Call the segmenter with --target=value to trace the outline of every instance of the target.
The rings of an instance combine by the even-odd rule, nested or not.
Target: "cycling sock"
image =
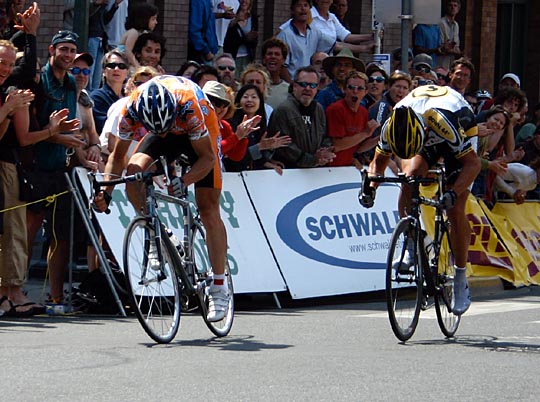
[[[455,266],[455,275],[454,282],[465,282],[467,281],[466,276],[466,268],[463,268]]]
[[[222,288],[227,289],[227,285],[225,281],[225,274],[217,275],[219,274],[214,274],[213,277],[213,286],[220,287],[224,287]]]

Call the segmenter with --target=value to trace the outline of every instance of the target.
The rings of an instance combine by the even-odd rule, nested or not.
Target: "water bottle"
[[[434,247],[433,245],[433,241],[430,236],[426,233],[425,232],[424,241],[424,246],[429,263],[431,263],[435,257]]]
[[[180,240],[170,229],[167,229],[167,233],[171,241],[177,250],[181,257],[182,256],[184,255],[184,252],[181,241]]]

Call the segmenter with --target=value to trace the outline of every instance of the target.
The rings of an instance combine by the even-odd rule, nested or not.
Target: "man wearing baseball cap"
[[[499,82],[498,91],[497,93],[507,88],[515,88],[520,89],[521,84],[519,76],[513,73],[505,73],[501,78]],[[488,110],[492,107],[494,103],[494,99],[488,99],[483,105],[481,109],[483,111]]]
[[[40,176],[52,194],[58,194],[68,189],[63,173],[67,170],[68,150],[85,145],[78,135],[72,135],[72,131],[78,127],[76,118],[77,90],[75,78],[68,73],[77,54],[77,47],[78,35],[72,31],[62,30],[55,34],[48,49],[50,57],[41,74],[41,81],[36,94],[36,116],[40,129],[46,129],[49,123],[49,116],[54,112],[66,109],[67,117],[61,127],[65,128],[66,132],[52,134],[49,140],[41,141],[35,145],[36,163],[36,169],[40,172]],[[61,303],[63,298],[63,291],[64,275],[67,269],[69,253],[70,206],[71,200],[66,196],[61,196],[56,199],[54,207],[43,202],[35,204],[27,209],[28,225],[30,245],[45,217],[50,224],[46,228],[48,238],[57,240],[50,242],[49,251],[50,293],[53,302]]]
[[[499,85],[499,89],[506,87],[520,88],[520,79],[516,74],[512,73],[508,73],[503,75],[500,81]]]
[[[419,76],[429,83],[430,80],[432,84],[437,77],[433,70],[433,61],[432,57],[425,53],[421,53],[416,55],[413,59],[413,67],[411,73],[414,76]]]

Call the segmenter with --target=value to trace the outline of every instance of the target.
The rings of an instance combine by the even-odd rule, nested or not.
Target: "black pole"
[[[78,48],[79,53],[87,50],[88,42],[88,35],[89,13],[89,0],[75,0],[75,6],[73,22],[73,31],[79,35]]]
[[[410,46],[409,40],[409,36],[411,31],[412,19],[413,18],[412,13],[411,0],[402,0],[402,15],[400,16],[401,20],[401,58],[402,70],[409,73],[408,62],[408,50]]]

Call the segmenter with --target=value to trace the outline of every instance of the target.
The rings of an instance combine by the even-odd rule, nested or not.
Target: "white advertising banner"
[[[225,173],[221,201],[221,215],[226,227],[229,247],[228,256],[234,281],[235,293],[279,292],[287,290],[267,240],[248,195],[241,174],[235,173]]]
[[[285,291],[286,287],[248,196],[240,174],[226,173],[224,177],[223,191],[220,202],[221,206],[221,214],[227,230],[229,247],[228,256],[234,283],[235,293],[252,293]],[[96,214],[99,223],[105,237],[116,259],[122,268],[122,250],[125,231],[131,219],[135,216],[135,212],[126,196],[124,185],[117,185],[112,193],[113,198],[110,207],[110,214]],[[160,202],[158,210],[163,223],[182,239],[182,225],[181,210],[177,205]],[[86,170],[82,168],[76,168],[84,189],[88,198],[90,187]]]
[[[398,188],[394,186],[380,186],[375,207],[368,210],[358,204],[358,193],[360,186],[360,173],[354,168],[329,168],[285,170],[282,177],[272,171],[244,172],[244,180],[269,240],[288,288],[293,298],[302,298],[351,293],[384,289],[384,274],[388,244],[393,230],[398,220],[397,203]]]

